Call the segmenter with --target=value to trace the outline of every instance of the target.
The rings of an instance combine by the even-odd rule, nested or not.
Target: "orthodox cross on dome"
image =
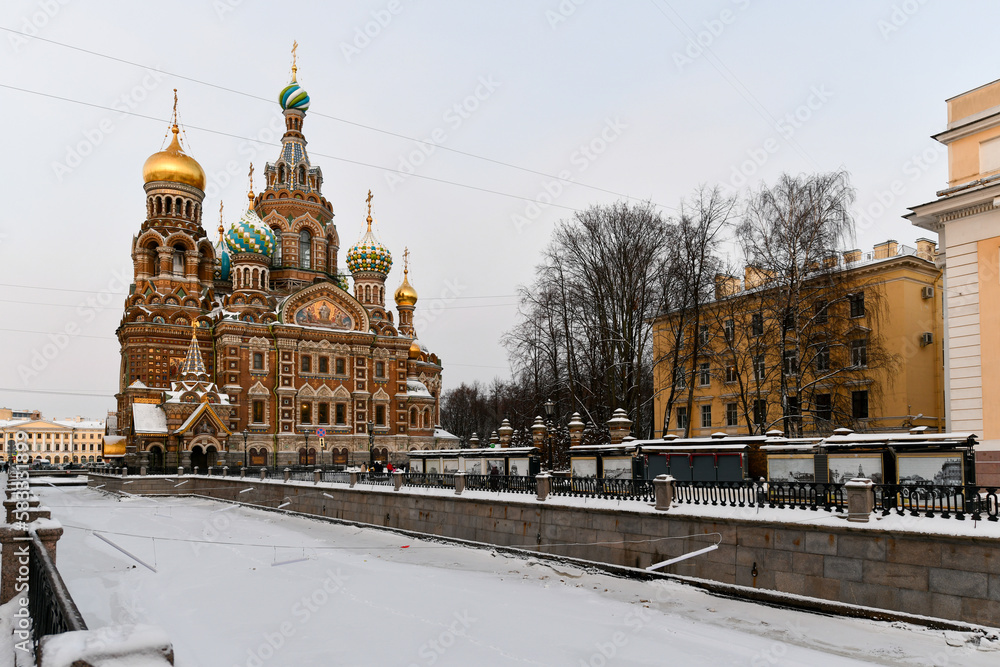
[[[252,201],[254,197],[253,190],[253,176],[254,168],[252,163],[250,163],[249,170],[249,187],[248,198]]]
[[[296,82],[297,72],[296,53],[298,45],[296,41],[293,40],[293,46],[291,50],[292,56],[292,82]]]
[[[177,109],[178,99],[177,90],[175,87],[173,90],[173,98],[172,121],[172,126],[177,129],[178,126],[178,118]]]
[[[408,247],[404,247],[404,279],[408,273],[408,260],[409,252]]]
[[[373,197],[371,190],[369,190],[366,201],[368,210],[367,220],[368,232],[371,232],[372,219],[371,212],[371,204]]]
[[[219,225],[218,230],[220,237],[220,243],[224,242],[223,241],[224,227],[224,218],[223,214],[224,202],[220,200],[220,210]]]

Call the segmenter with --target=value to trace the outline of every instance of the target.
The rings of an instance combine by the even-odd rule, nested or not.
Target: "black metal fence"
[[[421,486],[454,488],[454,474],[408,472],[403,474],[403,486]]]
[[[795,482],[767,482],[750,480],[734,481],[682,481],[674,480],[674,499],[677,503],[734,507],[779,508],[792,508],[841,512],[846,509],[846,494],[843,484]]]
[[[964,519],[996,521],[1000,520],[1000,494],[997,487],[981,487],[974,485],[937,485],[885,484],[875,486],[875,510],[887,515],[894,511],[900,515],[920,516]]]
[[[580,497],[593,497],[605,499],[631,499],[650,502],[656,499],[652,480],[637,479],[596,478],[582,477],[553,477],[551,481],[550,493],[555,496]]]
[[[537,494],[537,482],[534,476],[521,476],[465,474],[465,489],[470,490],[476,490],[530,494]]]
[[[35,532],[29,532],[29,566],[28,607],[32,622],[32,634],[34,645],[37,652],[38,644],[43,636],[73,631],[88,630],[85,622],[47,550]]]

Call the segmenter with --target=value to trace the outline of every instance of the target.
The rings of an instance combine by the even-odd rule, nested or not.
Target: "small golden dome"
[[[409,349],[409,359],[419,359],[422,353],[422,350],[419,341],[414,338]]]
[[[410,285],[404,273],[404,281],[397,289],[394,294],[394,298],[397,305],[403,307],[407,306],[411,307],[416,305],[418,298],[416,290]]]
[[[145,162],[143,168],[143,178],[145,183],[156,181],[178,182],[193,186],[204,191],[206,180],[205,172],[197,161],[184,152],[178,139],[179,128],[175,123],[172,128],[173,136],[169,146],[164,150],[153,154]]]

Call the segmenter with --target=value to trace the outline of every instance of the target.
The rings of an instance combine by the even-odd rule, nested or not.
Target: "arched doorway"
[[[267,449],[262,447],[260,448],[251,448],[249,451],[249,466],[261,467],[267,465]]]
[[[315,448],[309,448],[308,451],[305,447],[299,448],[299,465],[316,465],[316,452]]]
[[[348,450],[345,448],[338,449],[334,448],[333,451],[333,465],[342,466],[346,466],[348,463]]]
[[[194,445],[191,450],[190,457],[192,469],[197,468],[203,475],[207,470],[207,456],[205,451],[201,445]]]
[[[206,450],[207,466],[216,466],[218,462],[218,452],[217,448],[213,445],[209,445]]]
[[[385,448],[375,448],[373,451],[373,457],[376,462],[387,463],[388,459],[388,450]]]
[[[158,446],[153,446],[149,448],[149,459],[151,470],[163,470],[165,467],[165,462],[163,449]]]

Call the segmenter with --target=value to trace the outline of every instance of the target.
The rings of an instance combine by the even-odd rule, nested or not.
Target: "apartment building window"
[[[702,363],[699,367],[699,386],[709,386],[711,377],[710,367],[710,363]]]
[[[707,345],[709,341],[709,326],[706,324],[699,324],[699,340],[701,345]]]
[[[851,356],[852,366],[857,367],[867,367],[867,341],[864,339],[856,339],[851,341]]]
[[[817,324],[826,324],[828,321],[828,304],[824,299],[814,304],[815,313],[814,318],[814,322]]]
[[[685,407],[677,407],[677,427],[680,429],[686,429],[689,422],[687,408]]]
[[[686,387],[683,368],[677,366],[674,370],[674,383],[675,387]]]
[[[823,345],[817,350],[815,359],[816,371],[823,372],[830,370],[830,349],[828,345]]]
[[[757,425],[762,425],[766,423],[767,411],[767,404],[766,399],[755,399],[753,406],[753,411],[754,423]]]
[[[850,317],[853,318],[865,317],[865,303],[864,292],[854,294],[849,297],[850,307]]]
[[[728,343],[732,343],[734,341],[735,329],[734,321],[732,319],[728,319],[724,321],[724,334],[725,338]]]
[[[832,395],[827,393],[828,394],[817,394],[815,397],[815,414],[818,419],[830,422],[833,418],[833,410]]]
[[[259,352],[254,352],[252,356],[253,370],[263,370],[264,366],[263,353]]]
[[[725,369],[725,383],[733,383],[737,382],[737,375],[736,366],[733,364],[728,364]]]
[[[711,428],[712,424],[712,408],[711,404],[701,405],[701,428]]]
[[[863,390],[859,391],[852,391],[852,415],[854,419],[867,419],[869,416],[869,394],[867,390]]]
[[[794,331],[796,327],[796,321],[795,314],[789,310],[785,314],[783,320],[783,328],[786,332],[790,331]]]
[[[752,336],[759,336],[763,335],[763,315],[759,313],[752,314],[751,323],[751,332]]]
[[[755,379],[758,381],[764,381],[766,376],[766,371],[765,358],[763,355],[759,355],[754,358],[754,369]]]
[[[738,425],[738,410],[737,403],[731,402],[726,404],[726,426],[734,427]]]
[[[786,350],[783,355],[783,368],[785,376],[793,376],[798,374],[799,367],[798,366],[798,350]]]

